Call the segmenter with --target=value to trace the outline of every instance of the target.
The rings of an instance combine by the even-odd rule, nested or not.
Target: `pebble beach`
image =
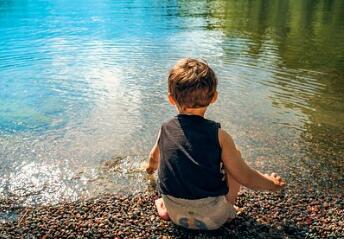
[[[93,198],[69,202],[63,202],[58,204],[32,207],[16,207],[14,202],[7,200],[2,200],[0,206],[0,213],[14,213],[18,215],[14,219],[0,222],[0,238],[111,238],[115,239],[124,238],[344,238],[344,202],[340,194],[329,194],[313,191],[304,192],[287,187],[284,191],[277,193],[254,192],[243,188],[239,195],[237,205],[239,209],[237,218],[215,231],[190,231],[176,226],[171,222],[166,222],[159,219],[154,207],[154,200],[158,198],[157,192],[150,191],[127,195],[123,194],[103,194]]]
[[[0,239],[97,238],[125,239],[212,238],[282,238],[344,239],[344,0],[273,0],[239,1],[235,0],[189,1],[106,1],[0,0]],[[277,172],[286,182],[285,188],[278,192],[256,192],[243,187],[237,199],[237,217],[214,231],[191,231],[159,218],[153,201],[160,197],[156,188],[156,174],[148,175],[146,171],[148,153],[156,140],[161,124],[178,113],[168,102],[168,72],[178,60],[187,57],[204,59],[214,71],[218,79],[218,100],[208,108],[206,117],[217,122],[231,135],[247,164],[263,173]]]

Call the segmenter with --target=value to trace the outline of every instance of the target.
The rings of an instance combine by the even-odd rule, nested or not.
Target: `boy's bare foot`
[[[157,209],[158,213],[161,218],[162,219],[169,222],[170,218],[167,211],[162,198],[158,198],[160,199],[155,200],[155,205]]]

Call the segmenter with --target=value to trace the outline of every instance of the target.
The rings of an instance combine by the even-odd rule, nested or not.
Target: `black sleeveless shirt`
[[[191,115],[179,114],[167,122],[162,125],[158,142],[158,146],[160,151],[160,163],[158,173],[158,185],[160,193],[186,199],[197,199],[218,196],[227,194],[228,188],[224,176],[221,172],[221,149],[218,138],[218,132],[220,124],[196,115]]]

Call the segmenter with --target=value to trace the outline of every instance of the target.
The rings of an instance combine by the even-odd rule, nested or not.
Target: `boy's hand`
[[[146,167],[146,172],[149,174],[153,174],[157,168],[158,167],[156,167],[149,165]]]
[[[275,173],[271,173],[270,175],[265,174],[265,178],[266,176],[273,184],[272,189],[271,187],[271,191],[276,191],[281,189],[285,186],[285,182],[284,181],[280,176]]]
[[[146,171],[148,174],[152,174],[157,170],[159,162],[158,161],[153,158],[155,157],[150,156],[149,162],[148,163],[146,167]]]
[[[149,174],[153,174],[157,169],[159,164],[160,157],[160,153],[158,145],[158,140],[160,136],[160,130],[159,133],[158,138],[149,155],[149,160],[148,164],[146,168],[146,172]]]

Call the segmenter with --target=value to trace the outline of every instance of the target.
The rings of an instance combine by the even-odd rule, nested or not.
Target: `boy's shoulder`
[[[167,125],[174,121],[176,121],[176,116],[174,116],[172,117],[167,119],[163,121],[161,125],[162,127]]]
[[[221,123],[218,122],[213,120],[204,118],[209,124],[213,124],[217,126],[219,127],[217,128],[221,128]]]

